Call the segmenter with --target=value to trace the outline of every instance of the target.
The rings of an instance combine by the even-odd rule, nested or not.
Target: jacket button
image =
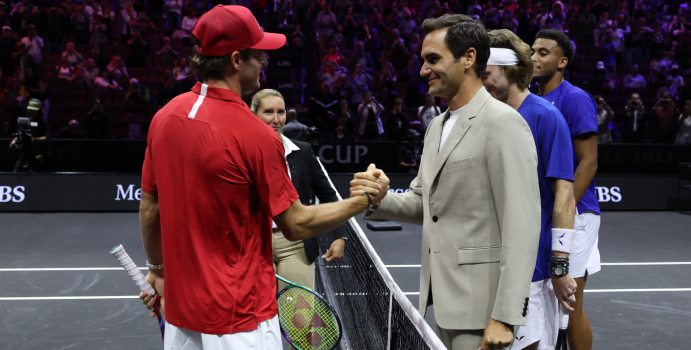
[[[438,217],[437,216],[433,216],[432,220],[434,221],[432,222],[437,222],[438,221]]]

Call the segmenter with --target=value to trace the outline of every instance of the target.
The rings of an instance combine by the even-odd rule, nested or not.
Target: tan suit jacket
[[[427,131],[419,173],[406,193],[388,193],[374,212],[365,212],[365,220],[392,220],[422,225],[423,231],[419,311],[424,315],[428,306],[434,303],[436,323],[444,329],[485,329],[490,317],[512,325],[525,325],[530,285],[535,266],[540,232],[540,198],[537,177],[537,153],[532,134],[526,121],[511,107],[493,98],[483,87],[472,99],[462,112],[441,149],[439,149],[444,118],[448,111],[433,119]]]

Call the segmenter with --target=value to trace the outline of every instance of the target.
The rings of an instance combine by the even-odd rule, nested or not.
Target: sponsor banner
[[[77,211],[91,212],[98,211],[137,211],[142,195],[140,174],[59,173],[49,174],[28,174],[0,173],[0,212],[54,212]],[[597,194],[602,210],[672,210],[676,209],[677,191],[679,181],[676,176],[651,176],[601,175],[596,177]],[[405,174],[390,174],[391,184],[391,192],[405,193],[414,176]],[[349,198],[349,184],[353,174],[340,174],[334,173],[329,175],[343,198]],[[357,152],[353,151],[350,158],[354,159]]]
[[[50,142],[51,154],[46,159],[44,171],[53,172],[92,172],[137,173],[141,172],[146,146],[146,140],[54,140]],[[679,162],[691,162],[691,145],[599,145],[598,174],[677,174]],[[352,173],[363,171],[369,163],[374,163],[380,168],[390,173],[398,172],[398,152],[404,143],[392,142],[319,142],[312,145],[314,154],[320,158],[327,171],[334,173]],[[14,169],[16,159],[9,158],[8,152],[0,152],[0,171],[10,172]],[[298,105],[297,110],[301,117],[309,115],[308,105]],[[0,139],[0,149],[7,149],[11,139]]]

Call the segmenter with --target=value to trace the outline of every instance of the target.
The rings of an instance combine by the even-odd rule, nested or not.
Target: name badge
[[[30,122],[30,126],[33,127],[38,127],[38,123],[36,122]]]

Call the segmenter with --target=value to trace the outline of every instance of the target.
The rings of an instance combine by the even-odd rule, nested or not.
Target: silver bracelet
[[[156,270],[161,269],[165,266],[164,265],[163,263],[157,265],[153,265],[146,261],[146,265],[148,269],[153,270],[151,269]]]

